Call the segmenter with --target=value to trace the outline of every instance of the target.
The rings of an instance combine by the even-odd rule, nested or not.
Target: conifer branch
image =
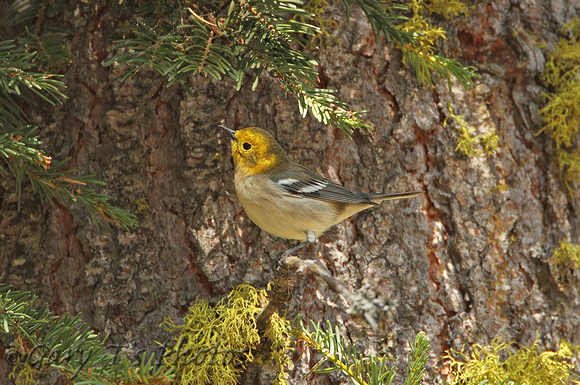
[[[425,53],[421,49],[408,45],[401,47],[405,61],[411,65],[415,71],[417,80],[421,84],[425,86],[433,86],[433,82],[431,76],[434,73],[447,81],[449,89],[451,91],[452,81],[452,76],[460,82],[464,88],[468,88],[474,85],[473,79],[481,77],[477,73],[477,69],[472,66],[463,67],[456,59],[450,59],[434,54]]]
[[[425,366],[428,360],[428,354],[430,347],[430,342],[425,333],[426,332],[421,331],[416,336],[413,344],[409,343],[411,350],[408,361],[407,374],[404,385],[421,385],[425,370]]]
[[[54,198],[70,210],[85,207],[93,219],[97,227],[100,222],[104,222],[108,227],[111,223],[126,229],[137,226],[135,215],[110,204],[108,196],[86,187],[92,185],[104,185],[104,183],[96,179],[94,175],[72,176],[73,170],[61,170],[67,160],[52,166],[52,158],[41,149],[42,142],[34,134],[37,128],[30,126],[25,126],[10,133],[0,133],[0,165],[0,174],[4,176],[11,172],[16,180],[16,189],[18,196],[18,207],[20,211],[20,200],[22,185],[25,179],[31,183],[34,191],[39,194],[42,201],[50,201]]]
[[[16,44],[13,40],[0,41],[0,94],[8,94],[30,99],[30,93],[37,95],[50,104],[61,103],[67,96],[60,90],[65,87],[64,83],[58,79],[62,77],[62,75],[42,73],[30,71],[33,66],[34,57],[38,56],[36,52],[28,53],[24,47]],[[0,117],[0,124],[3,123]]]
[[[410,33],[397,28],[397,23],[407,19],[401,12],[407,10],[407,5],[401,2],[385,2],[378,0],[355,0],[367,17],[378,42],[381,30],[389,42],[393,42],[400,46],[413,43],[413,35]],[[350,16],[350,9],[352,4],[352,0],[341,0],[346,8],[346,17],[348,22]]]
[[[315,373],[325,373],[335,371],[340,371],[354,383],[358,385],[390,385],[394,379],[396,373],[385,365],[389,359],[385,356],[366,356],[357,352],[356,346],[342,337],[338,327],[333,327],[328,320],[325,328],[311,320],[308,326],[304,326],[302,321],[299,317],[294,327],[300,339],[304,341],[307,345],[322,354],[323,358],[315,365],[308,374]],[[407,377],[404,383],[406,385],[419,385],[422,380],[430,344],[424,332],[419,332],[416,336],[413,344],[410,343],[411,349],[408,359]],[[331,366],[323,366],[327,361]]]
[[[18,103],[19,98],[34,105],[36,96],[51,104],[61,103],[66,97],[62,90],[65,86],[58,75],[31,71],[38,51],[28,52],[28,48],[18,44],[13,40],[0,41],[0,175],[5,176],[11,173],[16,180],[16,189],[18,197],[18,207],[20,211],[20,200],[23,182],[27,179],[42,201],[50,201],[54,198],[70,210],[85,207],[97,226],[101,221],[108,225],[112,223],[126,229],[136,226],[135,216],[110,204],[110,198],[86,186],[91,185],[105,185],[92,175],[72,177],[73,170],[62,170],[66,160],[52,166],[52,158],[42,150],[42,143],[35,134],[37,128],[27,124],[28,119]],[[50,50],[49,45],[45,45],[44,50]]]
[[[81,384],[151,383],[162,384],[170,384],[173,377],[172,368],[156,364],[154,355],[144,353],[135,364],[124,354],[121,358],[116,354],[106,352],[106,347],[96,333],[80,320],[80,313],[72,318],[68,313],[62,317],[57,317],[51,314],[46,303],[38,303],[37,297],[27,292],[13,291],[7,286],[0,285],[0,332],[14,337],[14,345],[4,352],[10,357],[10,363],[16,367],[14,371],[33,375],[49,367],[56,368],[68,381]]]
[[[193,6],[189,3],[182,5],[160,1],[157,8],[141,5],[137,10],[134,22],[122,31],[129,36],[115,43],[120,53],[104,65],[129,65],[133,68],[125,76],[140,68],[152,68],[168,78],[168,86],[179,82],[187,89],[187,79],[202,73],[219,80],[229,77],[235,81],[238,90],[250,76],[253,90],[257,87],[260,75],[264,70],[280,81],[286,91],[295,95],[302,115],[310,111],[318,121],[336,126],[350,136],[355,129],[371,129],[360,117],[365,111],[351,111],[349,105],[336,97],[334,90],[317,88],[318,62],[316,58],[304,52],[302,48],[317,49],[311,42],[321,30],[312,23],[315,15],[306,10],[302,3],[294,0],[282,1],[264,1],[230,0],[220,9],[201,0]],[[408,19],[401,13],[407,10],[407,5],[395,2],[386,4],[378,0],[355,0],[368,18],[377,40],[381,32],[397,47],[403,50],[405,58],[415,70],[420,83],[432,85],[431,73],[436,73],[450,82],[453,75],[466,87],[472,84],[472,78],[477,76],[474,68],[461,66],[458,62],[425,51],[417,41],[418,33],[407,32],[398,27],[398,23]],[[352,1],[344,0],[348,21]]]

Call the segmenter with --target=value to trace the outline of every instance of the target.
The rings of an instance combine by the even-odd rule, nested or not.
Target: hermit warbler
[[[285,256],[312,242],[329,228],[358,212],[376,205],[381,201],[415,197],[423,192],[417,191],[398,193],[373,193],[353,192],[342,186],[318,175],[314,172],[289,160],[285,151],[270,134],[261,128],[247,127],[238,131],[219,125],[231,138],[232,153],[235,167],[234,183],[237,197],[250,219],[263,230],[279,237],[304,241],[284,254]]]

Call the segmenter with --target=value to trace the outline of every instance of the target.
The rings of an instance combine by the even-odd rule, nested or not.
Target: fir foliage
[[[86,186],[101,186],[105,184],[96,179],[94,175],[72,176],[75,170],[64,170],[65,160],[52,165],[52,158],[45,153],[36,133],[38,128],[28,124],[28,118],[20,105],[24,103],[35,105],[38,98],[52,105],[63,102],[66,98],[63,91],[65,87],[60,75],[34,71],[35,59],[39,56],[38,51],[30,51],[28,46],[19,45],[15,40],[0,41],[0,175],[4,177],[11,175],[15,178],[19,211],[22,186],[25,180],[32,185],[34,191],[39,194],[42,201],[52,201],[52,197],[70,209],[80,210],[83,206],[93,218],[97,227],[100,222],[116,224],[126,229],[136,226],[135,216],[110,204],[110,198]]]
[[[389,41],[401,46],[407,44],[413,43],[414,39],[412,34],[399,28],[396,23],[407,18],[398,12],[407,10],[407,6],[402,2],[383,2],[375,0],[355,0],[367,17],[378,42],[381,31]],[[352,4],[352,0],[341,0],[346,8],[346,17],[348,22],[350,16],[350,9]]]
[[[121,358],[116,354],[106,352],[106,347],[97,334],[80,320],[80,314],[72,318],[67,314],[62,317],[57,317],[51,314],[46,303],[37,303],[37,297],[27,292],[13,291],[7,286],[0,286],[0,332],[12,336],[14,340],[13,345],[5,353],[14,367],[12,374],[20,384],[35,384],[36,375],[51,368],[58,370],[69,382],[79,384],[120,384],[145,383],[170,384],[173,377],[171,369],[158,365],[153,354],[143,354],[137,362],[133,362],[124,354]]]
[[[59,26],[52,25],[45,20],[57,14],[62,13],[67,6],[65,2],[33,0],[14,0],[8,10],[7,19],[11,28],[18,32],[17,45],[18,49],[23,49],[35,55],[29,63],[45,72],[57,72],[64,69],[71,61],[71,55],[69,51],[69,43],[70,33]]]
[[[67,170],[63,167],[68,159],[52,165],[52,158],[46,155],[42,148],[42,143],[35,134],[38,128],[28,125],[10,132],[0,133],[0,176],[14,175],[16,182],[16,190],[18,197],[18,207],[20,211],[20,199],[24,180],[31,184],[34,192],[38,194],[43,202],[52,202],[53,198],[74,212],[73,208],[77,211],[84,207],[92,218],[97,226],[103,221],[108,225],[112,223],[126,229],[136,226],[135,215],[111,205],[109,197],[86,186],[105,186],[102,181],[95,179],[95,175],[89,175],[73,176],[74,170]]]
[[[311,13],[308,9],[320,11],[320,7],[308,8],[299,0],[277,1],[259,1],[234,0],[218,3],[199,1],[192,4],[166,1],[138,3],[123,30],[124,38],[115,42],[119,54],[105,64],[128,65],[132,68],[127,75],[140,68],[152,68],[168,78],[168,86],[178,82],[187,88],[186,80],[201,73],[219,80],[230,77],[239,89],[248,80],[256,89],[261,73],[265,71],[278,80],[287,92],[295,95],[302,115],[310,111],[318,121],[336,126],[349,135],[356,129],[371,129],[361,118],[362,111],[351,111],[349,105],[337,98],[334,90],[317,88],[318,60],[308,52],[318,49],[313,43],[321,29],[314,25],[314,20],[319,20],[321,16]],[[457,61],[436,55],[432,44],[428,47],[420,39],[424,35],[417,25],[410,33],[396,24],[407,18],[402,14],[408,7],[400,2],[384,3],[378,0],[356,0],[366,15],[377,39],[382,34],[397,47],[403,50],[406,59],[415,69],[420,83],[432,85],[431,74],[436,73],[450,82],[454,76],[465,86],[469,86],[476,76],[474,68],[461,66]],[[352,4],[351,0],[343,0],[348,21]]]
[[[25,47],[17,45],[14,40],[5,40],[0,42],[0,93],[4,99],[10,99],[16,96],[31,102],[32,93],[50,104],[60,103],[66,97],[61,91],[64,87],[64,83],[58,79],[63,77],[60,75],[50,74],[32,71],[34,59],[38,56],[37,51],[29,52]],[[13,99],[7,104],[2,103],[0,106],[0,124],[6,125],[7,123],[3,117],[5,114],[12,115],[9,109],[17,105]]]
[[[415,71],[418,82],[424,86],[433,86],[432,74],[436,74],[439,78],[446,79],[450,90],[452,85],[452,76],[456,79],[466,88],[473,85],[473,79],[481,77],[476,73],[476,68],[472,66],[464,67],[455,59],[446,58],[437,54],[436,49],[438,41],[446,38],[446,33],[442,28],[434,26],[429,22],[425,14],[434,12],[443,14],[446,18],[450,14],[468,13],[466,5],[460,1],[452,1],[440,0],[436,2],[429,2],[425,0],[411,0],[408,6],[412,13],[412,17],[400,25],[401,30],[413,36],[413,41],[406,44],[399,43],[398,47],[402,50],[405,62],[411,65]]]
[[[347,342],[341,335],[338,327],[334,327],[327,321],[326,327],[322,327],[320,323],[310,322],[309,327],[304,326],[302,320],[298,319],[295,328],[300,340],[305,341],[307,345],[323,355],[322,359],[311,369],[310,373],[326,373],[334,371],[340,371],[350,379],[352,383],[359,385],[390,385],[394,380],[395,372],[387,366],[388,356],[366,356],[358,352],[356,347],[351,341]],[[407,376],[403,385],[417,385],[421,384],[430,347],[430,343],[424,332],[418,332],[411,347],[411,352],[408,358]],[[330,366],[324,366],[327,362]]]

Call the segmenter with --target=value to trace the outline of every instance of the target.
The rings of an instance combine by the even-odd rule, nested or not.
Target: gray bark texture
[[[578,0],[494,0],[474,5],[468,16],[442,22],[449,32],[442,53],[478,68],[481,78],[471,90],[442,83],[432,89],[419,86],[412,70],[401,62],[401,54],[386,44],[375,45],[373,33],[359,8],[353,7],[350,25],[345,24],[342,2],[332,2],[325,16],[340,23],[331,33],[337,38],[319,52],[324,81],[356,109],[367,109],[366,120],[375,127],[371,134],[356,132],[352,141],[336,129],[323,126],[309,115],[302,119],[294,99],[285,96],[276,79],[263,75],[255,92],[247,85],[237,92],[233,84],[200,77],[194,79],[190,95],[177,86],[167,88],[165,78],[144,70],[121,81],[125,70],[116,71],[101,65],[110,55],[118,19],[117,7],[99,2],[79,3],[69,10],[74,29],[72,48],[75,59],[65,75],[69,99],[61,106],[30,110],[50,154],[57,159],[72,157],[71,166],[83,173],[95,173],[108,184],[102,191],[115,198],[115,204],[138,214],[139,228],[133,231],[99,231],[82,213],[75,218],[61,205],[41,205],[29,187],[24,189],[20,213],[13,180],[0,181],[0,281],[39,295],[56,315],[82,313],[83,321],[128,351],[157,350],[155,341],[170,342],[172,337],[159,326],[166,316],[179,323],[197,297],[216,302],[244,281],[262,289],[276,277],[279,255],[295,243],[268,235],[251,223],[235,197],[229,139],[216,126],[221,123],[231,127],[260,126],[273,134],[293,160],[351,189],[372,192],[426,191],[420,198],[388,202],[360,213],[337,225],[299,255],[318,259],[353,292],[368,278],[375,279],[397,308],[383,330],[374,331],[346,314],[347,303],[315,275],[303,275],[287,305],[289,318],[299,313],[306,319],[333,322],[367,354],[388,353],[395,357],[396,383],[404,381],[408,343],[422,329],[432,341],[425,383],[443,384],[446,371],[443,356],[446,349],[490,343],[495,337],[530,345],[538,336],[541,347],[556,351],[562,338],[580,345],[580,273],[569,266],[550,263],[552,253],[562,238],[580,243],[580,204],[569,195],[554,162],[554,149],[549,138],[535,133],[543,126],[537,112],[544,102],[539,78],[547,52],[555,47],[562,24],[580,15]],[[449,102],[480,134],[495,129],[501,140],[496,154],[466,157],[455,150],[459,133],[453,124],[445,125]],[[303,379],[316,358],[311,355],[295,353],[291,384],[339,384],[348,381],[339,375],[318,375]],[[256,368],[239,382],[269,384]],[[5,378],[11,367],[0,365],[0,377]]]

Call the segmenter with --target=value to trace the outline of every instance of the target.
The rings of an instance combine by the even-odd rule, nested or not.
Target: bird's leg
[[[293,253],[307,245],[311,243],[311,242],[307,240],[305,241],[300,243],[296,246],[289,249],[283,253],[280,259],[282,260],[283,259],[289,256]]]
[[[289,256],[293,253],[312,243],[316,240],[316,236],[314,232],[309,230],[307,233],[306,240],[300,243],[296,246],[288,250],[283,253],[280,259],[281,260]]]

